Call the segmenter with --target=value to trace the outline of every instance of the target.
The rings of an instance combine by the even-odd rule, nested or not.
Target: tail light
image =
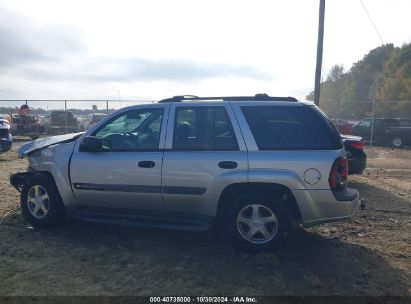
[[[350,145],[351,146],[357,149],[361,149],[362,150],[364,146],[364,145],[362,140],[358,142],[351,142]]]
[[[348,170],[348,161],[346,157],[340,157],[335,160],[331,169],[329,179],[329,183],[331,190],[340,190],[345,188],[347,184]]]

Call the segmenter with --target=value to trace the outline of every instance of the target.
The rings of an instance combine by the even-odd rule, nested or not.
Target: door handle
[[[144,168],[153,168],[155,166],[155,162],[153,161],[139,161],[138,164],[139,167]]]
[[[222,161],[218,163],[218,166],[223,169],[233,169],[237,168],[238,165],[237,162],[231,161]]]

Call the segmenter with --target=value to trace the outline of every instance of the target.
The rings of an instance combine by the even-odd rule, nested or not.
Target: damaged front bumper
[[[37,173],[33,172],[27,171],[29,172],[21,172],[15,173],[10,176],[10,184],[20,192],[22,192],[23,187],[28,184],[28,181],[30,178],[31,177]]]

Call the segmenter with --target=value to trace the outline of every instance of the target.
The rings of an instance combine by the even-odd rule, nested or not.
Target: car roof
[[[314,106],[314,102],[304,101],[300,101],[293,97],[287,97],[269,96],[266,94],[257,94],[253,96],[224,96],[200,97],[192,95],[184,95],[163,99],[156,102],[154,101],[147,101],[147,102],[129,106],[122,108],[114,113],[119,113],[130,110],[134,110],[148,107],[153,108],[162,107],[166,105],[181,106],[203,106],[230,103],[234,103],[240,106],[250,106],[248,105],[259,106]]]
[[[196,101],[194,102],[202,101],[200,102],[222,101],[226,101],[235,102],[237,101],[242,102],[247,101],[245,102],[256,101],[277,101],[294,102],[298,102],[297,98],[291,97],[286,97],[270,96],[264,93],[265,94],[257,94],[253,96],[219,96],[201,97],[193,95],[181,95],[168,98],[158,101],[159,103],[184,102],[190,102]]]

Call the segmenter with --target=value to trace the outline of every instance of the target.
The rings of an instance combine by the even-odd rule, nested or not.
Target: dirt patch
[[[6,219],[5,224],[0,226],[0,295],[228,295],[409,295],[411,290],[410,238],[411,234],[411,174],[411,151],[375,148],[367,151],[369,158],[369,166],[364,175],[351,177],[351,185],[359,189],[367,204],[367,210],[361,211],[350,221],[294,231],[279,250],[268,253],[250,254],[237,250],[213,233],[192,233],[150,229],[136,229],[113,226],[95,225],[72,221],[55,230],[31,230],[26,228],[24,222],[18,213]],[[0,216],[19,205],[18,193],[8,183],[8,174],[26,169],[26,160],[17,160],[15,151],[0,155]]]

